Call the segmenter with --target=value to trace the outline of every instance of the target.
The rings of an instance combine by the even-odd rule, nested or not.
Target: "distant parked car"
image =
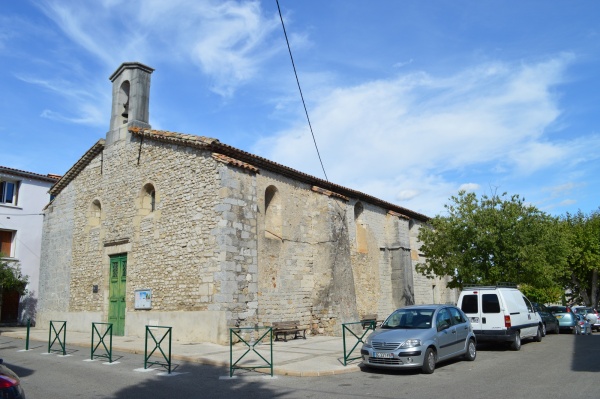
[[[559,323],[559,328],[561,332],[576,333],[577,319],[574,312],[570,308],[566,306],[549,306],[548,309],[557,319]]]
[[[0,358],[0,398],[5,399],[25,399],[25,395],[21,386],[19,377],[11,370],[3,364],[3,360]]]
[[[476,339],[469,320],[463,312],[455,306],[447,305],[414,305],[401,308],[392,313],[366,340],[361,350],[364,365],[368,367],[393,368],[421,368],[423,372],[429,374],[433,373],[437,362],[460,356],[464,356],[466,360],[473,361],[476,357]]]
[[[591,325],[585,318],[583,314],[576,313],[575,315],[577,319],[577,324],[575,334],[580,335],[591,335],[592,333],[592,329]]]
[[[542,333],[545,336],[549,332],[557,334],[559,333],[559,321],[545,305],[532,302],[533,307],[538,313],[542,319],[543,324]]]
[[[596,331],[600,331],[600,320],[599,315],[596,309],[591,307],[580,306],[576,306],[572,309],[577,313],[583,315],[584,317],[589,314],[595,315],[595,319],[592,326],[592,329]]]

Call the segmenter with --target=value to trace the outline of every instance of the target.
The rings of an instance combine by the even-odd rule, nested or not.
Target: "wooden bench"
[[[360,321],[363,329],[365,329],[371,325],[373,322],[375,325],[376,326],[378,322],[377,318],[378,314],[367,314],[362,317]]]
[[[275,341],[280,340],[283,336],[283,341],[287,342],[287,336],[293,334],[293,339],[300,338],[306,339],[305,332],[306,334],[306,329],[301,327],[299,321],[284,321],[280,322],[273,322],[272,325],[273,332],[275,336]]]

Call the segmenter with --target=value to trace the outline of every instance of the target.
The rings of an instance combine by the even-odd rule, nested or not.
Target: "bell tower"
[[[149,106],[150,78],[154,69],[138,62],[127,62],[122,64],[109,78],[112,83],[112,108],[110,125],[110,129],[107,135],[106,146],[115,142],[126,138],[128,133],[128,128],[134,126],[144,128],[149,128]]]

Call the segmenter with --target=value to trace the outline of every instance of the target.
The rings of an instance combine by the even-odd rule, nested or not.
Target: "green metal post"
[[[171,355],[172,345],[172,327],[160,326],[146,326],[145,353],[144,369],[149,367],[147,366],[156,364],[158,365],[167,366],[168,372],[170,375],[172,367]],[[149,358],[153,355],[152,354],[158,349],[166,363],[161,362],[157,361],[152,362],[148,362]],[[157,340],[153,333],[150,330],[151,327],[157,329],[167,329],[159,340]],[[148,335],[151,336],[155,344],[154,349],[148,354]],[[168,344],[168,355],[164,353],[161,345],[163,341],[168,336],[169,341]]]
[[[230,341],[229,339],[230,347],[230,379],[233,375],[233,343],[232,339],[233,335],[233,331],[230,327],[229,331],[230,333]]]
[[[345,331],[346,327],[345,324],[342,324],[343,332],[343,344],[344,362],[344,366],[347,366],[347,362],[346,355],[347,351],[346,350],[346,336]]]
[[[49,335],[48,348],[48,353],[50,353],[53,344],[58,340],[59,344],[61,347],[63,356],[66,356],[66,327],[67,321],[57,321],[57,323],[62,323],[62,327],[57,332],[54,326],[54,321],[50,321]],[[52,333],[54,330],[54,339],[52,339]],[[61,341],[60,335],[61,331],[63,336]]]
[[[91,361],[96,357],[104,357],[108,359],[110,364],[112,361],[112,335],[113,323],[94,323],[93,321],[92,326],[91,354]],[[95,354],[96,351],[101,344],[106,352],[106,354],[100,355]],[[103,325],[107,327],[102,335],[96,325]],[[99,341],[95,346],[94,342],[94,338],[97,333]],[[107,348],[106,344],[105,339],[108,334],[109,338],[109,345]]]
[[[144,365],[144,369],[148,368],[147,367],[148,354],[147,356],[148,348],[148,340],[149,326],[146,326],[145,343],[145,354],[144,359],[145,357]]]
[[[28,318],[27,325],[26,342],[26,350],[29,350],[29,344],[30,330],[30,326],[31,320],[32,319]]]
[[[232,377],[235,369],[254,370],[262,368],[269,368],[271,377],[274,373],[273,360],[273,334],[272,327],[256,327],[245,327],[230,328],[230,377]],[[246,347],[246,351],[234,362],[233,357],[233,338],[234,334]],[[247,366],[242,366],[238,365],[246,356],[247,355],[253,353],[261,359],[264,365],[259,364]],[[268,361],[261,353],[257,352],[257,347],[265,338],[269,334],[269,344],[270,356]],[[256,341],[247,342],[242,336],[242,331],[247,331],[251,333],[260,329],[266,330],[264,334],[260,335]]]
[[[376,326],[376,322],[371,322],[366,328],[364,332],[363,332],[361,336],[356,335],[352,330],[347,327],[349,325],[355,325],[362,324],[362,322],[354,322],[350,323],[346,323],[342,324],[343,336],[344,363],[344,366],[347,366],[347,362],[351,360],[361,359],[361,356],[350,358],[353,352],[357,347],[360,343],[364,343],[363,339],[370,331],[374,331]],[[349,352],[347,352],[346,341],[346,330],[356,338],[356,342],[352,348]]]
[[[274,373],[273,360],[273,349],[272,351],[273,345],[273,333],[272,328],[269,329],[270,339],[270,349],[271,347],[270,356],[271,354],[270,359],[271,372],[271,376],[272,378]]]
[[[90,351],[91,351],[90,355],[90,359],[93,360],[94,358],[94,350],[95,352],[94,343],[94,337],[95,323],[92,322],[92,327],[91,342]]]

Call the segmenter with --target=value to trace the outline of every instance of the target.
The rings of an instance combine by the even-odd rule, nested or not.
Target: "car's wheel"
[[[539,342],[543,341],[542,340],[542,327],[538,326],[537,332],[535,338],[534,336],[534,341]]]
[[[427,349],[425,353],[424,360],[422,368],[423,373],[430,374],[431,374],[435,371],[436,358],[434,350],[431,348],[427,348]]]
[[[473,339],[470,339],[468,343],[467,348],[465,355],[465,359],[469,361],[474,361],[476,357],[477,354],[476,349],[476,345]]]
[[[521,344],[520,331],[517,331],[515,335],[515,339],[512,342],[510,346],[512,350],[517,351],[519,351],[521,348]]]
[[[544,322],[542,325],[542,329],[541,334],[544,338],[545,337],[547,333],[546,325]]]
[[[558,321],[556,324],[555,322],[555,325],[554,334],[558,334],[560,333],[560,329]]]

